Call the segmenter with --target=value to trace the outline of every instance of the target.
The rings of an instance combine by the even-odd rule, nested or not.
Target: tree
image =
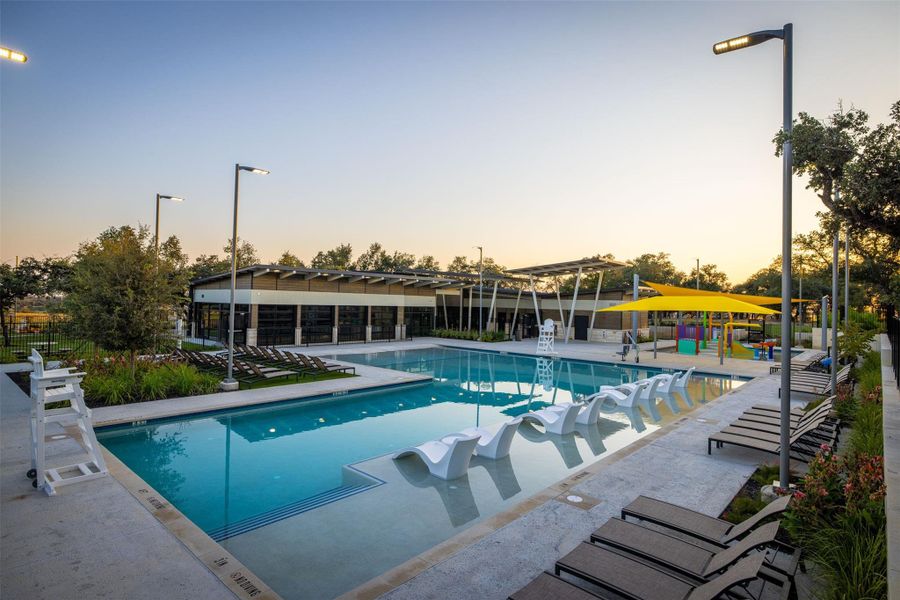
[[[472,267],[466,256],[457,256],[448,264],[447,271],[455,273],[469,273],[473,272]],[[477,262],[473,271],[477,272]]]
[[[238,238],[238,243],[235,260],[238,269],[261,263],[255,248],[249,241],[243,241]],[[230,271],[230,265],[232,249],[232,241],[230,237],[223,248],[228,266]]]
[[[417,260],[414,266],[415,269],[431,271],[440,271],[440,265],[438,261],[431,255],[424,255]]]
[[[809,176],[808,187],[815,190],[830,213],[820,215],[824,235],[831,240],[838,228],[848,227],[852,243],[864,266],[862,273],[874,298],[885,304],[900,304],[900,279],[897,275],[900,252],[900,100],[891,107],[891,122],[871,129],[867,126],[868,114],[856,109],[844,112],[841,106],[823,122],[802,112],[790,136],[793,145],[795,173]],[[781,144],[788,136],[782,131],[775,136],[776,155],[781,153]],[[834,194],[835,183],[840,183],[841,195],[839,201]]]
[[[178,267],[162,255],[157,261],[154,242],[147,227],[122,226],[104,231],[96,240],[83,243],[76,254],[70,289],[66,299],[66,308],[78,333],[107,351],[128,353],[133,376],[137,353],[151,348],[168,327],[163,310],[177,303],[180,291],[173,283],[172,272]]]
[[[354,265],[352,258],[352,248],[350,244],[341,244],[333,249],[326,251],[319,251],[311,261],[311,266],[316,269],[339,270],[352,270]]]
[[[279,258],[275,262],[275,264],[292,267],[299,268],[305,268],[305,264],[301,259],[286,249]]]
[[[191,274],[190,279],[200,279],[230,271],[230,260],[225,260],[217,255],[210,255],[202,254],[195,258],[194,262],[191,266]]]
[[[464,256],[456,256],[447,267],[448,272],[467,273],[477,274],[479,270],[479,262],[477,258],[470,261]],[[482,273],[502,274],[506,269],[506,267],[497,263],[492,257],[484,256],[482,264]]]
[[[415,255],[399,251],[395,251],[389,258],[386,265],[385,271],[393,271],[408,270],[412,268],[416,261]]]
[[[373,242],[366,251],[361,254],[357,259],[355,265],[355,270],[366,271],[385,271],[384,267],[388,259],[387,253],[384,249],[381,244],[377,242]]]
[[[661,252],[655,254],[647,253],[639,256],[631,260],[631,265],[605,274],[603,283],[604,287],[631,287],[633,282],[633,276],[636,272],[642,281],[674,285],[684,285],[686,275],[675,267],[670,258],[669,253]],[[596,278],[592,278],[592,281],[583,281],[583,285],[596,285]],[[608,255],[602,258],[614,259]],[[574,286],[574,277],[570,285]]]
[[[704,290],[719,291],[728,291],[731,287],[726,274],[718,270],[716,264],[702,264],[700,268],[700,289]],[[697,277],[697,269],[695,266],[682,282],[682,285],[691,287],[696,285]]]
[[[4,341],[4,345],[9,346],[11,342],[10,338],[8,317],[10,309],[14,307],[16,303],[30,296],[37,296],[54,294],[68,290],[71,274],[71,267],[67,259],[50,257],[40,260],[30,257],[26,257],[15,267],[4,263],[0,265],[0,324]]]

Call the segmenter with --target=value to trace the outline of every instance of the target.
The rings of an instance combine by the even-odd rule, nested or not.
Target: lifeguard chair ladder
[[[555,327],[554,322],[550,319],[546,319],[543,325],[539,326],[539,335],[536,353],[539,354],[555,354],[554,346],[555,334]]]
[[[106,476],[108,471],[91,423],[91,412],[85,405],[83,391],[80,384],[85,374],[71,369],[44,370],[42,357],[35,349],[28,360],[34,365],[31,375],[30,392],[32,403],[31,418],[32,452],[31,468],[27,474],[35,488],[43,489],[48,495],[55,495],[58,487]],[[80,442],[88,457],[85,461],[63,466],[46,467],[46,425],[54,423],[67,427],[76,426],[81,438]],[[46,404],[69,401],[69,407],[47,409]],[[59,440],[70,437],[66,435]]]

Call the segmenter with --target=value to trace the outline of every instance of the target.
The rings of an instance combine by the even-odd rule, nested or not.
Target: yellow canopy
[[[598,312],[623,311],[697,311],[729,313],[745,313],[771,315],[769,314],[780,314],[773,310],[731,298],[719,296],[696,296],[657,296],[613,306],[598,310]]]
[[[644,282],[649,286],[661,294],[668,296],[707,296],[731,298],[744,302],[757,305],[765,305],[780,304],[782,298],[755,295],[727,293],[674,286],[649,282]],[[799,299],[792,299],[792,303],[802,302]]]

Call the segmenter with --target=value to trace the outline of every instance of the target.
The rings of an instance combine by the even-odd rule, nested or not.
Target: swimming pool
[[[342,354],[340,360],[430,375],[432,382],[344,396],[300,400],[98,429],[98,438],[111,452],[284,597],[325,598],[343,593],[472,525],[507,508],[656,429],[682,412],[732,389],[741,382],[714,376],[696,376],[684,398],[672,398],[637,411],[605,413],[599,424],[566,436],[549,436],[537,427],[521,427],[508,460],[498,461],[473,460],[469,476],[448,483],[433,479],[416,461],[392,461],[386,454],[472,425],[491,426],[530,410],[584,396],[602,385],[632,381],[658,372],[648,368],[437,348],[376,353]],[[365,560],[327,560],[349,552]]]

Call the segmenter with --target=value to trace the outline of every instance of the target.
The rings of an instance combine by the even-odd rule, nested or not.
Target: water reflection
[[[549,442],[556,448],[568,468],[574,467],[582,463],[583,459],[577,447],[574,433],[560,435],[560,434],[547,433],[544,429],[538,428],[529,421],[524,421],[519,425],[518,433],[528,441],[539,444]]]
[[[499,492],[502,499],[506,500],[521,492],[521,487],[513,469],[511,460],[509,456],[499,459],[488,459],[478,456],[474,456],[470,464],[470,469],[475,468],[484,468],[490,477]]]
[[[437,493],[441,500],[452,526],[458,527],[476,519],[480,516],[470,484],[468,475],[448,481],[433,477],[427,467],[420,461],[392,461],[397,469],[407,482],[417,488],[432,489]]]

